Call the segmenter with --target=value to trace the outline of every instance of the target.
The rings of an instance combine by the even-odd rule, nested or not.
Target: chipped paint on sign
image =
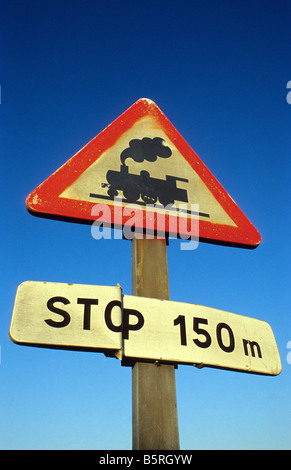
[[[209,242],[251,248],[257,247],[261,240],[260,234],[200,159],[152,100],[142,98],[135,103],[28,196],[27,201],[27,209],[36,215],[79,222],[91,223],[95,220],[92,210],[96,203],[107,205],[109,209],[99,220],[112,225],[114,220],[115,198],[122,200],[118,207],[122,226],[131,218],[126,209],[128,205],[135,204],[141,208],[142,215],[135,228],[144,232],[148,227],[148,219],[146,212],[151,212],[153,216],[149,228],[158,231],[158,213],[165,214],[165,232],[170,232],[171,223],[175,224],[178,218],[181,222],[182,231],[178,235],[191,235],[198,236],[196,225],[191,226],[190,220],[199,218],[199,240]],[[193,213],[191,208],[198,203],[200,211]],[[183,205],[183,210],[178,210]]]

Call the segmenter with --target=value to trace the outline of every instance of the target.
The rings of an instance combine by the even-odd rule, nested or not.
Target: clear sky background
[[[181,449],[291,449],[291,364],[287,362],[291,336],[290,282],[290,150],[291,105],[287,101],[287,84],[291,77],[291,0],[222,0],[84,1],[3,0],[0,14],[1,56],[1,226],[0,397],[0,448],[5,449],[131,449],[131,368],[121,367],[119,361],[100,354],[22,347],[11,342],[8,334],[17,285],[26,280],[111,285],[121,284],[125,294],[131,294],[131,242],[124,240],[93,240],[89,226],[35,218],[26,211],[25,200],[29,193],[139,98],[148,97],[158,105],[261,233],[263,242],[256,250],[247,250],[200,243],[196,251],[181,251],[179,240],[171,240],[168,250],[170,294],[172,300],[201,304],[264,320],[272,326],[279,347],[283,370],[277,378],[180,365],[176,377]]]

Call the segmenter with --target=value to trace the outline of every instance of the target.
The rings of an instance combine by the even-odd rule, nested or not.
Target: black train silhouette
[[[129,142],[129,147],[122,151],[120,155],[121,164],[120,171],[108,170],[106,175],[107,183],[103,183],[101,187],[109,187],[107,192],[111,199],[118,195],[118,191],[123,191],[123,196],[129,203],[137,202],[140,197],[145,204],[152,204],[156,203],[158,199],[162,206],[173,205],[175,201],[188,202],[187,190],[183,189],[177,188],[176,181],[188,182],[188,179],[167,175],[165,180],[151,177],[148,171],[142,170],[139,175],[135,174],[130,174],[128,167],[125,163],[126,159],[130,158],[139,163],[144,161],[155,162],[158,157],[163,158],[169,158],[172,154],[171,149],[163,144],[164,140],[159,137],[151,138],[145,137],[142,139],[134,139]]]

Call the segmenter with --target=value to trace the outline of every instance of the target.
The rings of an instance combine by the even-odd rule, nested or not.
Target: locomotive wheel
[[[108,194],[112,199],[116,196],[118,196],[118,191],[115,189],[113,188],[109,188],[107,192]]]
[[[140,195],[140,191],[134,188],[129,188],[131,189],[125,189],[123,192],[123,194],[125,198],[129,202],[135,202],[139,199]]]

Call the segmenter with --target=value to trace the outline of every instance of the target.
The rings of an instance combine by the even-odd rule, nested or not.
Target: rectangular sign
[[[122,357],[183,364],[192,364],[198,367],[206,366],[271,375],[278,375],[281,371],[281,362],[276,342],[271,327],[263,321],[199,305],[124,295],[123,304],[126,309],[133,309],[139,312],[140,316],[136,323],[132,318],[129,323],[143,325],[138,329],[129,332],[129,340],[124,340]]]
[[[89,350],[103,352],[107,355],[114,355],[126,363],[131,363],[137,360],[178,364],[191,364],[200,368],[205,366],[271,375],[278,375],[281,371],[281,362],[275,339],[271,328],[266,322],[216,309],[193,304],[124,295],[120,286],[113,287],[103,286],[28,281],[21,284],[17,290],[10,330],[11,340],[19,344],[64,349]]]
[[[15,343],[35,346],[68,349],[91,350],[118,353],[121,349],[121,286],[114,287],[44,282],[27,281],[18,286],[10,329],[10,337]],[[118,333],[107,327],[107,323],[114,326]],[[106,309],[111,312],[106,324]]]

